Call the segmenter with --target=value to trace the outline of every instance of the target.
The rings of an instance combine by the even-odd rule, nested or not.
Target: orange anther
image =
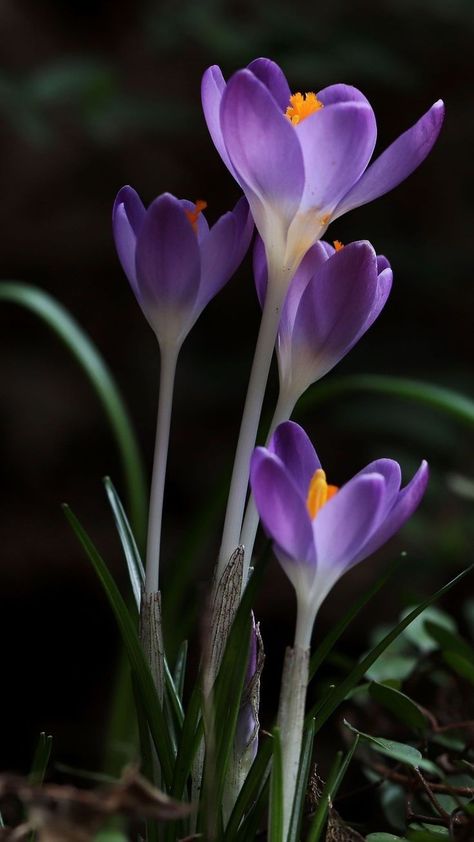
[[[304,95],[298,92],[290,96],[290,104],[285,111],[285,115],[294,126],[298,124],[307,117],[324,107],[323,103],[318,100],[316,94],[312,92],[308,92]]]
[[[207,206],[207,202],[202,200],[197,200],[195,203],[195,210],[186,210],[185,213],[190,222],[195,233],[197,234],[197,227],[198,219],[200,214]]]

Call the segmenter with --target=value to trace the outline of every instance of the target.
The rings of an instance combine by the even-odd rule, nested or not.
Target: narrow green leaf
[[[294,803],[292,815],[287,842],[299,842],[305,799],[307,790],[308,780],[311,768],[313,746],[314,740],[314,718],[310,726],[306,731],[304,735],[301,756],[295,793]]]
[[[171,793],[176,799],[181,800],[184,796],[185,787],[192,765],[202,731],[201,708],[202,703],[200,681],[197,680],[187,706],[182,728],[174,769]]]
[[[381,589],[392,575],[395,570],[399,565],[398,558],[376,581],[376,582],[355,601],[339,622],[333,627],[316,649],[311,657],[309,673],[309,681],[313,678],[318,669],[351,622],[367,604]]]
[[[36,785],[43,782],[51,754],[52,744],[52,736],[47,734],[41,731],[33,758],[31,768],[29,775],[29,782]]]
[[[332,795],[336,782],[338,774],[341,768],[342,758],[342,752],[338,752],[336,756],[323,789],[319,802],[316,808],[313,820],[306,842],[319,842],[327,817],[329,804],[332,799]]]
[[[264,808],[267,804],[268,800],[270,785],[270,776],[267,777],[261,789],[256,801],[251,810],[243,821],[236,836],[236,842],[249,842],[258,838],[257,833]]]
[[[426,717],[416,703],[405,694],[389,686],[373,682],[368,686],[370,696],[396,716],[402,722],[411,728],[424,730],[427,726],[427,721]]]
[[[400,837],[390,833],[382,832],[374,832],[365,837],[365,842],[409,842],[405,837]]]
[[[237,832],[245,815],[253,809],[263,785],[268,781],[273,747],[271,739],[266,739],[259,748],[257,755],[251,767],[240,792],[227,825],[224,838],[226,842],[232,842],[236,837]]]
[[[152,677],[137,634],[137,617],[131,615],[106,565],[91,540],[70,508],[64,504],[63,509],[67,519],[89,558],[102,585],[117,622],[130,663],[138,684],[141,699],[151,733],[158,755],[166,787],[171,786],[172,770],[172,748],[163,713]]]
[[[274,727],[272,731],[273,745],[273,755],[270,788],[269,834],[269,842],[283,842],[283,787],[282,750],[280,732],[279,727]]]
[[[46,323],[61,340],[82,368],[94,389],[107,417],[119,451],[126,483],[132,523],[141,547],[145,544],[147,509],[147,486],[142,460],[128,412],[110,371],[95,345],[68,311],[50,295],[39,288],[18,282],[7,281],[0,283],[0,300],[21,305],[32,312]]]
[[[181,699],[183,698],[184,684],[186,671],[188,648],[188,643],[186,639],[181,644],[178,651],[174,671],[174,684],[179,697]]]
[[[145,582],[145,573],[142,560],[131,528],[127,517],[120,499],[110,477],[105,477],[103,480],[108,500],[112,511],[117,530],[123,549],[130,581],[130,582],[138,611],[140,609],[141,593],[142,588]]]
[[[170,671],[166,656],[164,660],[165,680],[165,686],[166,696],[169,701],[170,707],[173,717],[174,725],[178,727],[181,731],[184,719],[184,713],[180,696],[177,691],[174,680],[174,678]]]
[[[412,611],[389,633],[354,667],[340,684],[336,685],[329,696],[322,704],[317,705],[307,714],[307,721],[315,715],[314,711],[317,707],[315,730],[316,734],[331,715],[345,698],[347,694],[359,681],[379,656],[401,633],[424,609],[441,598],[453,587],[465,578],[473,570],[474,564],[463,571],[419,605]]]
[[[366,391],[401,398],[434,408],[474,428],[474,400],[453,390],[424,382],[390,376],[372,375],[355,375],[342,378],[319,382],[317,389],[308,391],[298,405],[298,410],[311,408],[333,398],[353,392]]]

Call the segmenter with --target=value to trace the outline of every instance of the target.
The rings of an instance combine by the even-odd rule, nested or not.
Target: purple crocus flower
[[[389,459],[379,459],[369,464],[339,489],[327,484],[325,474],[309,438],[300,426],[290,421],[282,424],[277,428],[267,448],[259,447],[254,452],[251,465],[251,486],[264,529],[273,540],[275,554],[296,590],[298,609],[296,644],[308,648],[315,616],[326,595],[345,572],[374,552],[400,528],[416,509],[424,493],[428,477],[428,466],[424,461],[409,483],[401,490],[401,472],[398,463]]]
[[[202,83],[202,98],[204,113],[212,139],[224,162],[247,196],[258,230],[264,241],[271,267],[285,267],[287,277],[291,277],[302,257],[314,242],[322,236],[330,222],[350,210],[378,198],[396,186],[415,170],[429,153],[439,133],[444,115],[444,105],[440,99],[410,128],[369,165],[375,145],[377,130],[374,112],[365,96],[356,88],[343,84],[332,85],[314,93],[292,95],[287,81],[281,69],[269,59],[260,58],[233,75],[227,85],[219,67],[213,65],[205,72]]]
[[[286,297],[280,321],[277,342],[277,352],[280,380],[280,398],[289,416],[296,402],[308,387],[332,369],[349,351],[377,318],[387,300],[392,284],[392,271],[386,257],[376,254],[371,244],[366,241],[354,242],[343,247],[336,240],[336,248],[323,241],[318,241],[307,252],[293,278]],[[265,296],[268,273],[263,241],[258,236],[254,249],[254,273],[258,296],[262,307]]]
[[[118,192],[113,209],[113,232],[119,258],[141,308],[157,336],[161,346],[180,345],[209,301],[227,282],[238,267],[248,249],[253,229],[253,223],[245,197],[240,199],[233,210],[225,214],[210,229],[202,211],[206,203],[181,200],[168,193],[161,194],[146,210],[135,190],[126,185]]]

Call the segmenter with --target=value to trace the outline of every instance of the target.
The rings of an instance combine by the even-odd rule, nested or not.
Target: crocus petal
[[[227,282],[234,273],[241,262],[248,248],[253,230],[253,222],[247,201],[243,196],[237,204],[232,212],[225,213],[210,230],[208,234],[201,243],[201,271],[202,281],[195,304],[196,318],[210,300]]]
[[[289,420],[279,425],[275,431],[268,445],[268,450],[279,458],[282,462],[303,497],[306,496],[311,480],[316,470],[321,467],[321,463],[309,438],[301,426]]]
[[[136,295],[138,296],[138,291],[135,264],[135,254],[137,234],[141,227],[146,212],[142,202],[135,190],[129,186],[125,186],[119,192],[115,200],[112,214],[113,234],[118,255],[123,269],[129,280]]]
[[[294,216],[298,209],[304,186],[304,171],[301,150],[294,128],[281,111],[272,95],[262,82],[249,69],[237,72],[230,80],[222,97],[221,110],[221,120],[222,132],[227,151],[249,200],[256,224],[262,234],[264,219],[255,217],[254,194],[264,206],[270,206],[277,216],[288,223]]]
[[[355,475],[354,479],[369,474],[379,474],[385,479],[385,488],[383,506],[381,512],[381,517],[384,517],[391,509],[399,493],[401,484],[401,472],[400,465],[394,460],[386,458],[381,458],[371,462]]]
[[[393,274],[391,269],[389,266],[379,274],[378,281],[377,291],[373,306],[367,321],[363,327],[362,333],[366,331],[374,322],[385,305],[391,290],[393,279]]]
[[[294,321],[294,316],[303,291],[310,279],[327,259],[328,255],[327,244],[322,241],[317,241],[307,252],[300,264],[290,284],[282,312],[280,327]],[[263,308],[268,277],[268,270],[264,245],[261,236],[256,236],[253,256],[253,267],[255,284],[260,305]],[[335,253],[333,248],[331,253]]]
[[[257,448],[252,455],[250,477],[252,490],[264,529],[286,555],[297,563],[313,566],[316,562],[311,522],[306,507],[306,502],[279,458],[264,448]]]
[[[338,83],[329,86],[319,91],[317,95],[318,100],[326,106],[341,102],[359,102],[369,104],[368,100],[360,90],[352,86],[342,83]]]
[[[163,194],[150,205],[137,239],[136,256],[137,277],[139,278],[141,295],[157,308],[157,316],[164,324],[171,314],[179,315],[183,321],[191,311],[198,291],[200,278],[200,255],[197,237],[178,199],[169,194]]]
[[[203,110],[206,122],[213,142],[223,161],[234,177],[239,182],[238,176],[232,164],[228,155],[222,134],[220,115],[221,100],[226,87],[226,83],[219,67],[215,65],[208,68],[203,75],[201,86],[201,94]]]
[[[381,474],[365,474],[354,478],[341,488],[319,511],[313,523],[314,535],[320,572],[329,576],[334,583],[351,564],[353,559],[367,540],[379,518],[379,512],[383,502],[386,482]]]
[[[439,99],[420,119],[417,123],[404,133],[387,148],[367,169],[356,184],[347,193],[342,199],[331,218],[335,219],[352,209],[367,203],[383,195],[398,185],[412,173],[422,162],[430,152],[437,138],[441,128],[444,116],[444,103]]]
[[[406,487],[400,492],[386,518],[365,543],[353,560],[351,566],[361,561],[374,552],[393,536],[404,524],[417,508],[425,492],[429,476],[428,464],[423,460],[418,470]]]
[[[273,96],[282,112],[285,112],[287,107],[290,103],[291,92],[285,76],[279,66],[271,60],[266,58],[258,58],[250,63],[247,69],[251,71],[267,88]]]
[[[322,214],[332,211],[347,192],[349,186],[358,180],[366,168],[374,149],[376,137],[376,123],[372,108],[366,102],[360,101],[337,102],[327,106],[311,115],[295,127],[302,148],[306,181],[301,207],[302,211],[315,208]]]

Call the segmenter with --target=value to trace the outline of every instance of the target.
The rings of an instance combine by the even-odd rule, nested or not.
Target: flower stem
[[[156,435],[149,510],[146,567],[145,591],[151,594],[159,591],[159,570],[162,516],[166,469],[168,452],[173,394],[176,366],[179,349],[178,347],[161,348],[161,366]]]
[[[282,296],[281,285],[275,280],[269,279],[266,297],[248,387],[232,474],[216,577],[220,577],[232,553],[238,546],[248,486],[250,461],[252,450],[255,444],[259,421],[279,323]]]
[[[253,496],[254,495],[250,495],[246,509],[239,544],[244,546],[244,562],[242,584],[242,590],[245,588],[247,581],[257,531],[259,522],[259,517]],[[277,426],[290,418],[296,402],[293,397],[280,391],[279,397],[267,436],[267,444]]]

